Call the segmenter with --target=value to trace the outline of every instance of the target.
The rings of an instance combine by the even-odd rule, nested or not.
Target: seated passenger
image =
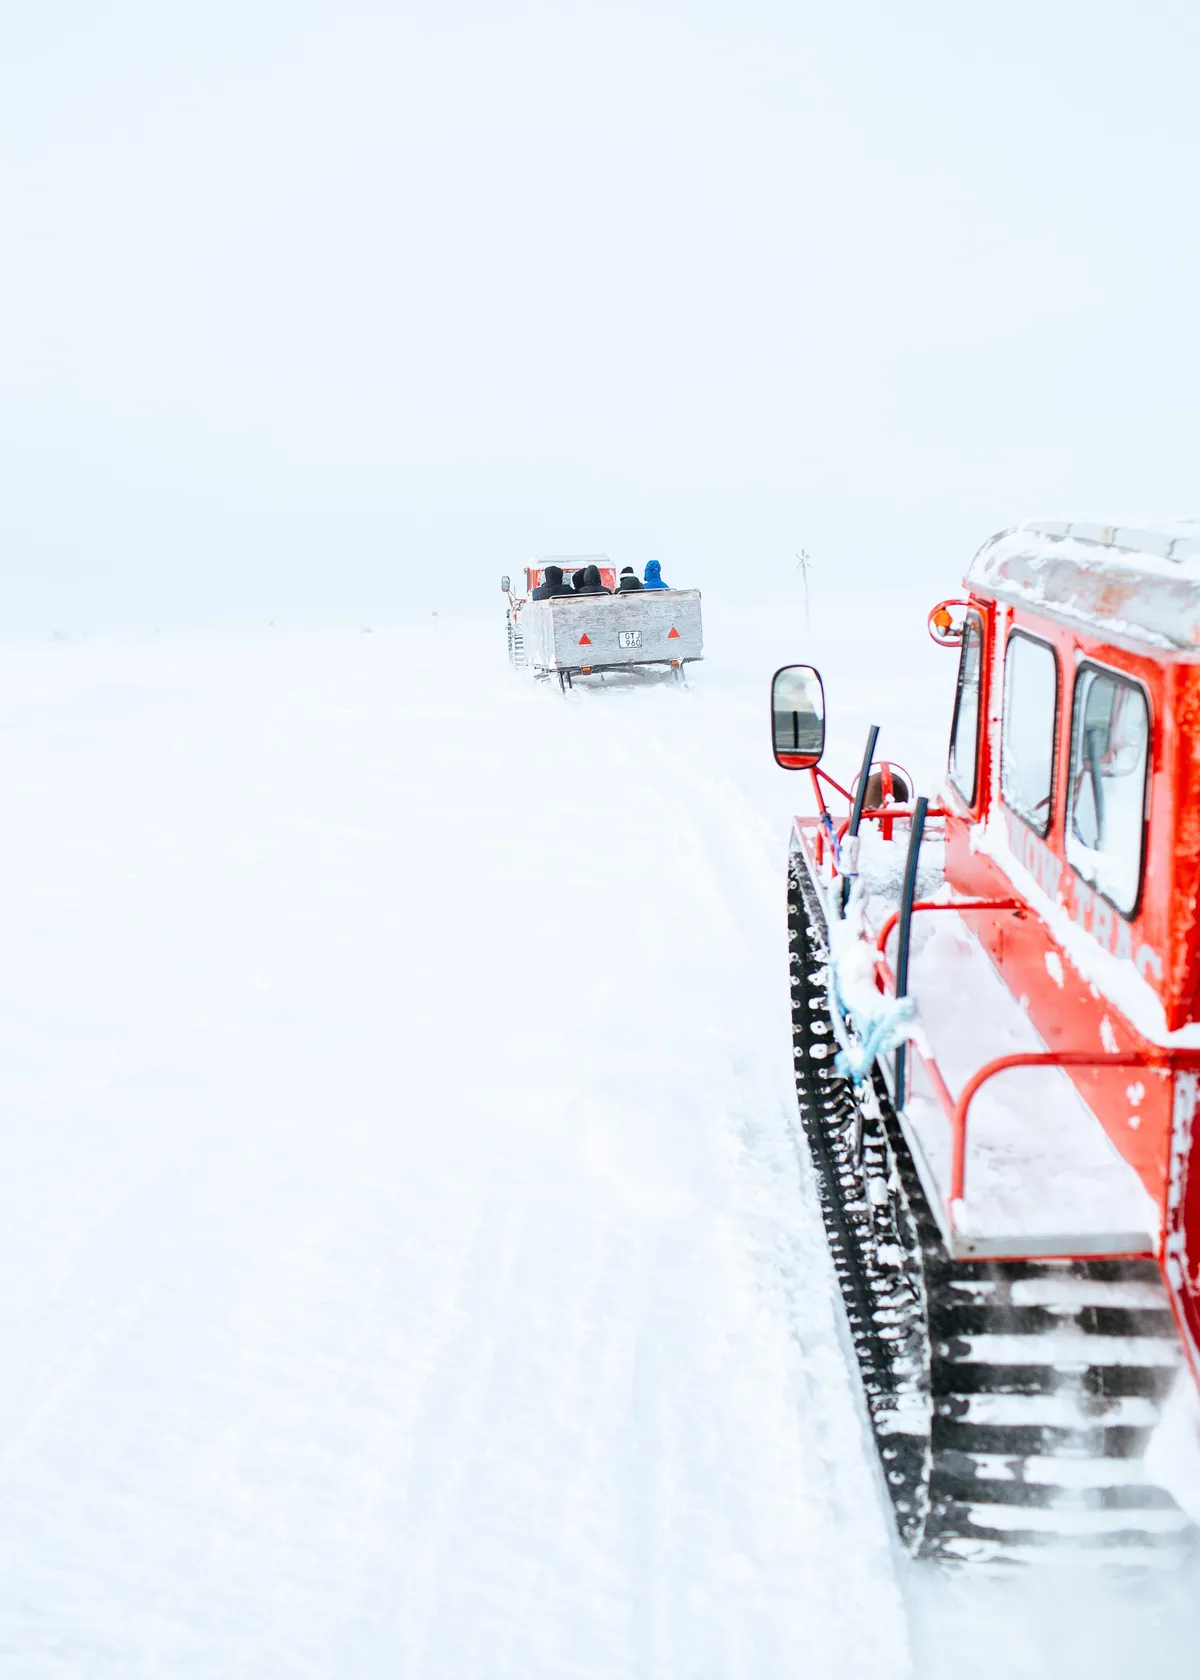
[[[577,582],[575,586],[575,594],[604,594],[609,595],[613,592],[603,585],[598,567],[593,564],[587,567],[583,574],[583,582],[582,586]]]
[[[586,576],[586,568],[582,568],[572,573],[571,584],[572,588],[575,593],[582,593]]]
[[[571,594],[571,587],[565,583],[562,569],[553,565],[549,565],[544,568],[544,582],[532,592],[532,600],[546,599],[553,596]]]
[[[629,592],[642,590],[644,586],[641,580],[637,578],[632,568],[627,566],[622,569],[618,582],[618,592]]]
[[[647,564],[645,570],[645,588],[651,590],[667,590],[671,587],[662,580],[659,560],[650,560]]]

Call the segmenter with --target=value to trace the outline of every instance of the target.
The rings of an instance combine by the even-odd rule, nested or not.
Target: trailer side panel
[[[700,591],[692,589],[575,597],[563,596],[525,604],[520,617],[530,664],[536,669],[552,671],[591,669],[637,665],[691,662],[703,657]]]

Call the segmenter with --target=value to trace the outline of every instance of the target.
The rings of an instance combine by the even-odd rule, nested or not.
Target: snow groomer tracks
[[[857,1103],[852,1085],[834,1071],[832,1029],[826,1002],[827,939],[824,915],[802,860],[793,853],[789,892],[795,1068],[802,1122],[817,1173],[827,1233],[863,1380],[865,1396],[901,1538],[916,1556],[965,1561],[1030,1561],[1052,1545],[1056,1558],[1140,1564],[1172,1558],[1194,1541],[1194,1530],[1169,1494],[1148,1480],[1141,1459],[1179,1365],[1178,1339],[1156,1266],[1147,1261],[951,1262],[878,1074]]]

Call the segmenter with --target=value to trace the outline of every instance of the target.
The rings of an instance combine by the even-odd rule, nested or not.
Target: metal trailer
[[[507,578],[502,583],[508,595],[508,654],[513,665],[530,667],[542,679],[557,675],[561,688],[571,687],[574,676],[653,668],[669,669],[682,682],[685,666],[703,658],[701,599],[698,589],[616,592],[610,595],[557,596],[539,601],[514,597]],[[527,568],[527,584],[531,592],[543,576],[543,563]],[[612,587],[616,581],[615,567],[601,566],[601,578]]]

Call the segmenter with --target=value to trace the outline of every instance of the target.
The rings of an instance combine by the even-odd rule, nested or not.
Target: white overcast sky
[[[972,550],[994,529],[1036,512],[1199,513],[1200,7],[1192,0],[861,0],[529,0],[286,0],[2,0],[0,7],[0,619],[72,626],[109,618],[378,616],[492,600],[498,575],[537,551],[607,551],[624,563],[659,557],[671,582],[783,576],[804,545],[824,582],[911,576],[955,587]]]

